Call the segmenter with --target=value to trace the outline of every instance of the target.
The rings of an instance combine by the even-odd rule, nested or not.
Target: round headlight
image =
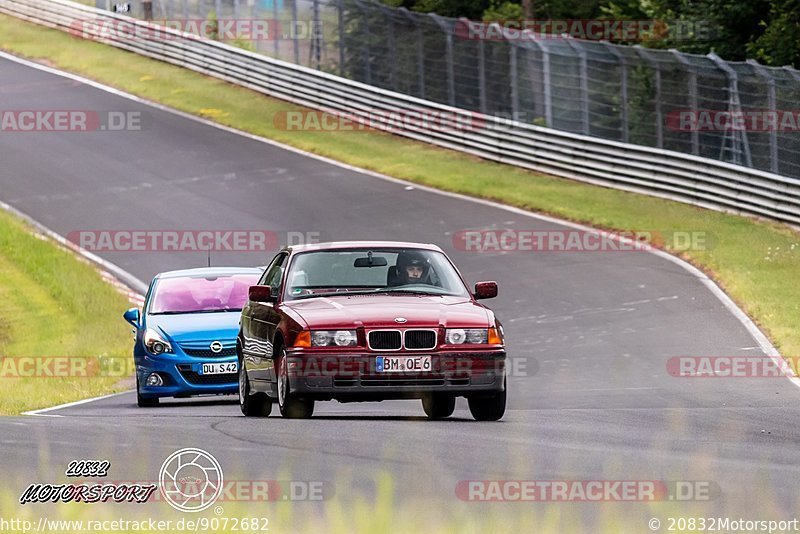
[[[466,334],[465,330],[461,329],[448,329],[446,336],[446,342],[449,344],[463,344],[466,339]]]
[[[345,330],[335,331],[334,338],[334,343],[338,346],[347,346],[355,344],[355,337],[354,332]]]
[[[467,330],[466,337],[466,342],[472,344],[483,344],[487,342],[487,330],[481,329],[471,329]]]
[[[165,348],[164,344],[162,342],[156,341],[152,343],[151,347],[151,351],[155,354],[160,354],[164,352]]]
[[[312,333],[312,345],[317,346],[325,346],[330,344],[332,338],[330,332],[326,331],[316,331]]]

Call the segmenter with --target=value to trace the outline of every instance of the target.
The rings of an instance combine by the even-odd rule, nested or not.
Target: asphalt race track
[[[110,458],[116,480],[155,479],[162,461],[177,448],[195,446],[215,454],[230,480],[292,479],[330,483],[336,498],[369,497],[380,472],[393,475],[396,506],[425,502],[447,513],[483,514],[499,504],[461,504],[454,491],[459,480],[656,480],[713,481],[722,493],[709,502],[683,504],[673,511],[732,512],[754,519],[782,518],[797,510],[797,444],[800,439],[800,390],[787,379],[682,379],[669,376],[665,365],[671,356],[763,355],[752,335],[699,279],[679,265],[652,254],[633,252],[479,254],[454,250],[451,234],[466,228],[562,229],[555,223],[370,176],[193,121],[74,81],[0,58],[0,101],[4,109],[68,109],[141,111],[142,131],[77,133],[0,133],[0,198],[62,235],[78,230],[150,229],[154,230],[245,229],[320,233],[322,240],[380,239],[434,242],[450,254],[469,282],[497,279],[501,295],[489,303],[505,324],[510,357],[525,363],[509,381],[509,409],[500,423],[476,423],[460,398],[455,415],[446,421],[428,422],[417,400],[361,404],[318,403],[312,420],[285,420],[276,415],[264,420],[244,419],[234,397],[166,401],[157,409],[138,409],[132,392],[47,413],[60,416],[0,418],[0,466],[6,486],[15,492],[36,481],[62,481],[65,464],[76,458]],[[643,503],[526,503],[532,513],[545,513],[548,505],[581,516],[588,526],[613,516],[625,530],[645,532],[654,508]],[[100,255],[146,282],[158,271],[205,265],[205,253],[117,252]],[[212,257],[213,264],[260,265],[273,254],[219,253]],[[299,513],[314,510],[317,503],[296,503]]]

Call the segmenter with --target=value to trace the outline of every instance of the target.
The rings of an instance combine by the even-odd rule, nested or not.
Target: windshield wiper
[[[375,290],[358,290],[356,291],[336,291],[316,293],[295,296],[292,300],[297,300],[315,297],[347,296],[352,295],[358,295],[371,294],[375,292]]]
[[[415,289],[388,288],[383,288],[372,291],[372,293],[393,293],[414,294],[436,296],[441,296],[447,293],[443,293],[433,292]]]

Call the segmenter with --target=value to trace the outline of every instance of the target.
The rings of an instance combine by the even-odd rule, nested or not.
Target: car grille
[[[183,348],[183,350],[187,355],[195,357],[212,358],[216,358],[227,357],[236,355],[236,350],[234,346],[230,348],[223,348],[220,352],[216,353],[208,349],[193,349]]]
[[[374,350],[398,350],[401,346],[401,335],[399,331],[391,330],[377,330],[369,332],[369,346]]]
[[[410,350],[431,350],[436,348],[437,334],[435,330],[429,329],[419,329],[421,330],[410,329],[402,333],[396,330],[373,330],[368,333],[369,341],[369,347],[374,350],[388,351],[393,350],[400,350],[401,347]]]
[[[404,343],[406,349],[420,350],[423,349],[432,349],[436,347],[436,332],[432,330],[407,330],[404,334]]]
[[[238,382],[238,373],[231,373],[211,375],[201,375],[196,372],[189,369],[185,369],[181,364],[178,369],[183,378],[190,384],[201,385],[229,384]]]

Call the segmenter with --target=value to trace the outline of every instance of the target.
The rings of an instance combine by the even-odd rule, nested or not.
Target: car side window
[[[272,273],[275,266],[281,263],[285,257],[285,253],[280,253],[275,256],[264,270],[262,275],[256,285],[269,285],[267,281]]]
[[[281,253],[275,258],[260,280],[258,285],[266,285],[276,289],[277,290],[280,286],[283,270],[283,266],[288,255],[285,253]]]

